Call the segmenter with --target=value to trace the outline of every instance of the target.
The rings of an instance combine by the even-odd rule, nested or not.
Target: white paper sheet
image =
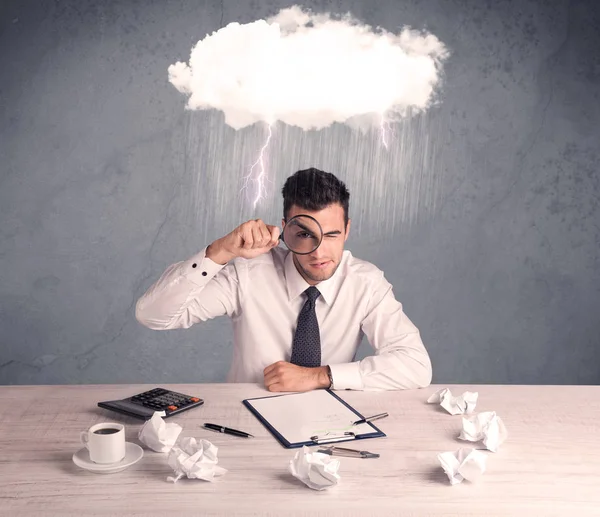
[[[368,434],[377,432],[369,423],[359,424],[355,426],[351,423],[361,418],[326,390],[315,390],[310,392],[293,394],[256,399],[247,401],[290,443],[308,442],[312,436],[337,435],[347,431],[357,434]]]

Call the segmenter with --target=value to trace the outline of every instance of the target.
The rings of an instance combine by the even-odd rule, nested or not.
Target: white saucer
[[[116,463],[106,464],[101,464],[95,463],[90,459],[88,449],[84,447],[75,453],[72,458],[74,463],[78,466],[92,472],[109,474],[119,472],[136,463],[143,457],[143,450],[139,445],[130,442],[126,442],[126,453],[124,458],[120,461]]]

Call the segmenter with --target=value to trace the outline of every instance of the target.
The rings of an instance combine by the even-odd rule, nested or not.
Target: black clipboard
[[[366,433],[347,435],[340,434],[329,437],[321,437],[317,440],[311,439],[315,437],[307,437],[306,441],[292,443],[285,438],[252,404],[252,400],[258,400],[279,397],[284,397],[297,394],[285,394],[247,399],[241,401],[249,410],[271,433],[281,444],[284,448],[300,448],[304,446],[322,445],[322,444],[342,442],[364,439],[382,437],[387,437],[384,433],[371,422],[366,422],[374,431]],[[357,416],[357,420],[365,418],[364,416],[333,392],[330,389],[324,390],[351,411]]]

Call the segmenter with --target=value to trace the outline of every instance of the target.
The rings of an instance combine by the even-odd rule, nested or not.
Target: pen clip
[[[351,432],[345,432],[341,434],[333,435],[335,434],[318,436],[319,435],[311,436],[310,439],[313,443],[318,444],[334,442],[355,439],[356,437],[355,433]]]

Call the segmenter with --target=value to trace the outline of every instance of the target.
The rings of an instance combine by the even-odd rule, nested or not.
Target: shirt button
[[[207,272],[205,271],[203,271],[202,274],[202,276],[207,276]]]
[[[196,268],[197,266],[196,262],[195,264],[194,262],[192,265],[192,268]]]

